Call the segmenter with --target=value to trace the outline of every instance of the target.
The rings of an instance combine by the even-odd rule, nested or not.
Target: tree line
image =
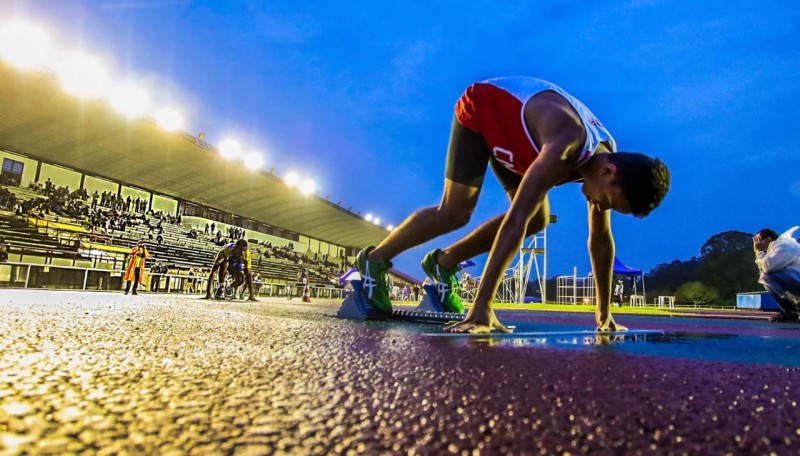
[[[645,277],[648,294],[652,296],[666,295],[675,296],[677,301],[701,304],[710,304],[728,306],[735,306],[736,293],[744,292],[763,291],[763,287],[758,282],[758,270],[754,262],[752,234],[739,231],[727,231],[712,236],[700,247],[700,256],[685,261],[675,260],[670,263],[662,263],[653,268]]]
[[[726,231],[712,236],[700,247],[700,255],[687,260],[675,260],[669,263],[661,263],[645,274],[644,280],[648,297],[661,296],[675,296],[677,302],[704,305],[726,306],[735,307],[736,293],[745,292],[763,291],[763,286],[758,283],[758,269],[754,262],[752,234],[739,231]],[[547,279],[547,289],[549,300],[555,301],[557,291],[556,278]],[[626,281],[626,294],[631,290]]]

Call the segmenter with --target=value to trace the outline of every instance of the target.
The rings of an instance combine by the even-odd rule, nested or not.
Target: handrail
[[[0,271],[9,267],[8,274],[0,274],[0,276],[7,276],[11,279],[5,282],[8,288],[31,288],[32,272],[36,279],[39,275],[37,268],[46,273],[53,269],[58,269],[76,271],[83,271],[83,275],[69,277],[59,276],[50,281],[44,280],[36,286],[53,289],[85,290],[94,289],[110,291],[117,291],[121,289],[123,284],[122,279],[126,270],[115,268],[100,268],[10,261],[0,263]],[[184,274],[155,274],[145,271],[142,283],[143,288],[149,290],[153,276],[159,277],[159,283],[166,278],[166,293],[186,290],[189,279],[195,281],[195,291],[199,292],[206,289],[208,277],[206,274],[191,276]],[[297,284],[291,283],[264,281],[254,282],[257,293],[263,294],[267,292],[272,297],[277,290],[277,296],[282,296],[284,291],[297,288]],[[318,296],[327,295],[330,299],[337,293],[340,297],[344,288],[327,285],[308,285],[315,291]],[[98,282],[98,286],[89,286],[89,272],[100,273],[105,280],[100,280],[95,277]],[[110,279],[120,278],[119,283]],[[0,280],[0,285],[5,283]]]

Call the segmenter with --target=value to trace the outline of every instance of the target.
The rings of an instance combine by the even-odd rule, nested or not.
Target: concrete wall
[[[167,197],[156,194],[153,194],[153,200],[152,209],[155,211],[162,211],[165,213],[170,213],[174,215],[176,214],[178,205],[178,201],[172,198]]]
[[[55,186],[59,187],[68,186],[71,193],[73,191],[80,188],[81,174],[75,171],[60,167],[44,163],[42,165],[40,176],[40,182],[44,183],[49,177]]]
[[[133,202],[137,197],[146,201],[149,201],[150,193],[146,191],[137,188],[126,186],[121,186],[121,198],[126,199],[129,195]]]
[[[118,184],[108,180],[86,175],[84,183],[84,186],[87,190],[90,196],[96,190],[100,195],[104,192],[111,192],[115,195],[117,193],[119,186]]]

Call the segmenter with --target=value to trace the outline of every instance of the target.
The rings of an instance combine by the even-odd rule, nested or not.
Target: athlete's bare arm
[[[209,275],[207,281],[206,294],[203,299],[212,299],[212,287],[214,276],[217,271],[219,264],[215,263],[210,270]]]
[[[596,318],[598,331],[623,331],[627,329],[623,326],[616,324],[610,312],[611,288],[613,273],[613,260],[615,253],[615,247],[610,225],[610,210],[601,208],[596,204],[588,203],[589,232],[588,245],[593,274],[595,279],[596,297]]]
[[[247,287],[249,295],[248,300],[251,301],[259,301],[255,297],[253,280],[251,271],[247,266],[244,270],[244,275],[245,283]]]
[[[547,96],[534,103],[535,97],[525,106],[525,118],[528,129],[540,139],[542,146],[540,154],[526,172],[499,229],[486,264],[474,303],[464,321],[449,326],[445,329],[452,332],[484,333],[493,330],[508,332],[498,321],[492,307],[492,302],[502,274],[523,241],[528,223],[541,209],[547,193],[552,187],[565,181],[573,170],[585,138],[585,133],[580,120],[566,101],[559,96],[553,97]]]

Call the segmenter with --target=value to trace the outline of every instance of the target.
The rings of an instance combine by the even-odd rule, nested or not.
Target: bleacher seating
[[[0,241],[11,246],[10,253],[16,253],[29,254],[32,252],[40,252],[45,251],[57,257],[70,256],[74,256],[77,250],[74,246],[64,245],[56,239],[42,232],[34,226],[28,223],[25,218],[18,217],[14,213],[0,209]]]
[[[178,224],[168,223],[152,213],[136,215],[143,218],[143,223],[130,224],[125,230],[111,230],[97,229],[84,234],[66,230],[60,235],[53,235],[54,228],[43,229],[30,224],[26,219],[8,211],[0,211],[0,235],[11,247],[11,252],[23,253],[27,249],[50,252],[54,255],[80,258],[79,246],[83,243],[100,244],[127,249],[131,248],[140,240],[144,240],[153,260],[157,259],[168,266],[170,274],[187,274],[191,268],[202,269],[205,274],[212,265],[213,258],[220,248],[215,237],[199,232],[196,238],[189,236],[190,228]],[[310,283],[320,285],[335,285],[338,274],[304,256],[302,265],[294,259],[280,257],[276,248],[264,246],[251,239],[252,271],[259,274],[265,282],[297,283],[303,271],[307,269]],[[81,227],[85,225],[83,220],[48,215],[43,219],[60,224]],[[31,189],[8,187],[21,200],[45,197]],[[392,271],[400,283],[413,281],[408,276]],[[157,243],[158,225],[163,229],[161,243]],[[289,251],[291,257],[304,252]],[[89,202],[80,202],[84,205]]]

